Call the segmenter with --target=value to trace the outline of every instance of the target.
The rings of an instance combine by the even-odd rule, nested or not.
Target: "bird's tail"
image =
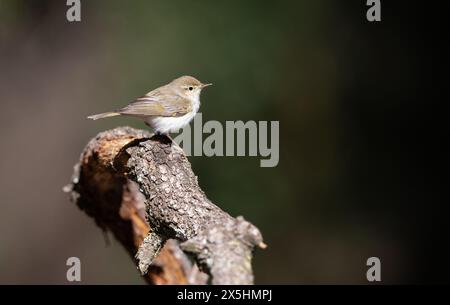
[[[117,112],[106,112],[104,113],[88,116],[89,119],[95,120],[108,117],[117,116],[121,114]]]

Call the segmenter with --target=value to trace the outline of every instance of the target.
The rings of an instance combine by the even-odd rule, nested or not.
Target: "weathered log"
[[[122,127],[101,133],[91,140],[82,153],[80,161],[76,166],[71,185],[67,189],[78,206],[94,219],[100,228],[111,231],[136,260],[138,268],[150,284],[200,284],[208,282],[214,284],[253,284],[253,275],[251,265],[252,252],[255,246],[265,247],[259,230],[241,217],[234,218],[219,208],[209,200],[199,186],[190,164],[182,149],[167,136],[153,136],[147,132],[126,127]]]

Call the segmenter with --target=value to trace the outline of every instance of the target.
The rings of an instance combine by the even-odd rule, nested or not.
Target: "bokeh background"
[[[73,167],[87,141],[101,131],[123,125],[146,128],[140,121],[126,118],[112,118],[94,122],[86,119],[87,115],[121,107],[132,99],[181,75],[188,74],[215,85],[202,93],[203,120],[280,120],[280,162],[276,168],[260,168],[258,157],[189,157],[201,186],[213,201],[233,215],[242,215],[260,228],[269,247],[254,254],[254,273],[258,284],[335,284],[366,283],[366,259],[374,255],[381,258],[383,283],[426,283],[448,281],[443,270],[448,252],[440,247],[446,219],[430,206],[434,200],[425,194],[426,177],[422,175],[420,139],[426,136],[419,126],[426,115],[426,102],[436,96],[436,91],[427,91],[427,99],[421,99],[432,75],[428,63],[434,59],[422,56],[431,38],[425,33],[423,20],[407,0],[393,7],[383,1],[381,23],[367,23],[365,1],[100,1],[82,1],[82,22],[69,23],[66,19],[66,1],[0,0],[0,195],[0,284],[66,284],[66,258],[77,255],[82,261],[82,283],[143,283],[132,261],[115,240],[109,246],[94,222],[75,206],[61,188],[69,182]]]

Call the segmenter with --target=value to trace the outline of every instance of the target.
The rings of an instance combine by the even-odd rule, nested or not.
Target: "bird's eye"
[[[192,85],[191,87],[188,88],[191,92],[193,89]]]

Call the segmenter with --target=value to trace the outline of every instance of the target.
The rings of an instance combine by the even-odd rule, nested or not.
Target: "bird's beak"
[[[206,84],[202,84],[201,86],[202,90],[204,88],[212,85],[212,83],[208,83]]]

